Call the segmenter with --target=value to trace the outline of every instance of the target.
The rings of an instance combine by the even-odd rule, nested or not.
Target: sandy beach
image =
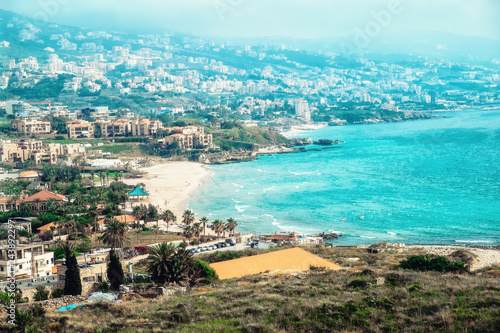
[[[500,250],[494,249],[482,249],[470,247],[452,246],[423,246],[416,245],[412,246],[408,246],[408,248],[413,248],[420,249],[430,254],[445,256],[449,255],[454,252],[458,250],[464,250],[473,253],[476,257],[474,261],[471,265],[471,270],[476,270],[480,269],[494,265],[500,265]]]
[[[146,174],[143,178],[133,179],[123,179],[125,183],[131,185],[142,183],[146,184],[146,189],[150,194],[148,199],[139,201],[137,203],[150,203],[164,210],[169,208],[177,217],[177,223],[179,223],[189,200],[194,192],[202,186],[204,179],[210,175],[210,171],[203,165],[195,162],[169,162],[164,164],[142,169]],[[134,201],[132,205],[136,204]]]

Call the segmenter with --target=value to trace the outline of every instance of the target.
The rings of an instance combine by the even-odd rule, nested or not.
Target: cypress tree
[[[72,295],[76,296],[81,295],[82,291],[82,285],[80,275],[80,271],[78,266],[76,257],[72,250],[70,246],[66,246],[65,250],[66,254],[66,267],[64,291],[64,295]]]
[[[108,265],[107,272],[107,276],[112,290],[118,290],[120,285],[124,283],[124,273],[123,268],[117,255],[113,248],[110,252],[110,261]]]

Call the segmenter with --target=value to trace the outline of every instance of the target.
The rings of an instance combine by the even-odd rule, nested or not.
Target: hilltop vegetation
[[[119,304],[91,304],[66,312],[48,312],[36,319],[32,318],[28,325],[70,332],[155,332],[159,331],[178,332],[331,332],[336,331],[377,332],[467,332],[499,332],[500,325],[500,283],[493,269],[487,272],[452,274],[397,269],[393,264],[418,254],[418,250],[409,250],[402,252],[389,251],[375,255],[357,248],[335,248],[316,247],[307,249],[324,257],[345,263],[343,271],[328,271],[312,266],[308,272],[281,274],[262,274],[218,282],[209,286],[193,287],[186,292],[155,300],[137,299]],[[233,252],[226,256],[202,257],[210,262],[267,252],[262,250],[252,250],[240,254]],[[409,262],[417,262],[419,268],[431,262],[414,256]],[[358,257],[354,268],[349,268],[347,257]],[[457,262],[438,259],[447,266]],[[24,314],[37,312],[33,310],[22,310]]]

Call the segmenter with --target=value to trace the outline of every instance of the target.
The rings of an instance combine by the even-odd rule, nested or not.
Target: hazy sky
[[[414,31],[444,31],[459,34],[486,37],[500,39],[500,0],[494,0],[139,0],[0,0],[0,8],[17,12],[30,17],[44,18],[57,23],[100,29],[138,31],[170,29],[199,36],[243,37],[282,36],[302,38],[340,36],[351,34],[358,29],[376,29],[376,24],[383,24],[382,33]],[[382,13],[391,15],[382,15],[381,23],[377,23],[374,13]]]

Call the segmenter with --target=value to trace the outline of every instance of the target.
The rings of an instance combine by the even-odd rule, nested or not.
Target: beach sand
[[[323,267],[332,270],[338,270],[342,268],[339,265],[315,255],[301,248],[293,248],[282,250],[263,254],[210,264],[210,265],[217,273],[221,280],[233,278],[237,278],[269,271],[279,273],[294,271],[305,271],[310,269],[310,266]]]
[[[202,164],[193,162],[169,162],[164,164],[142,169],[142,171],[148,172],[143,178],[133,179],[123,179],[126,184],[133,185],[144,183],[149,194],[148,200],[141,200],[137,202],[132,202],[132,206],[142,203],[146,204],[150,203],[164,210],[169,208],[177,217],[177,224],[182,220],[182,214],[187,207],[188,201],[196,190],[200,188],[203,184],[204,179],[210,175],[210,171]]]
[[[473,253],[476,257],[470,268],[473,271],[494,265],[500,265],[500,250],[494,249],[482,249],[469,247],[451,246],[421,246],[416,245],[412,246],[406,246],[409,248],[413,248],[422,250],[429,254],[431,254],[443,256],[447,256],[454,252],[458,250],[464,250]]]

